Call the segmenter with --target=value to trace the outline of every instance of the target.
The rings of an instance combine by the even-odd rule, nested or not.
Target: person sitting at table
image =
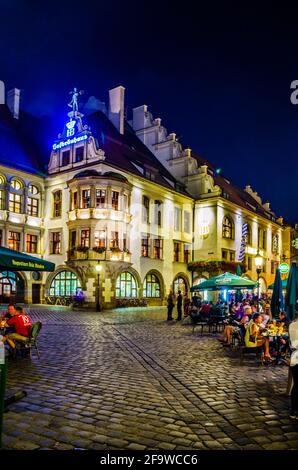
[[[284,311],[280,311],[279,316],[279,320],[278,318],[277,323],[284,323],[284,327],[287,331],[288,330],[290,322],[290,321],[287,319],[286,314]]]
[[[22,307],[15,307],[15,311],[12,312],[12,316],[10,319],[6,320],[4,326],[7,327],[14,327],[15,332],[5,333],[2,340],[5,344],[6,341],[13,350],[16,346],[14,341],[27,342],[31,332],[32,323],[30,317],[24,313]]]
[[[7,311],[3,316],[1,320],[6,321],[11,318],[12,318],[14,313],[15,313],[15,307],[13,304],[9,304],[7,308]],[[13,332],[15,331],[14,327],[6,327],[5,329],[5,333]]]
[[[241,320],[240,322],[233,320],[232,324],[227,324],[224,329],[223,334],[218,340],[224,343],[223,345],[226,346],[230,346],[232,342],[232,337],[233,333],[239,331],[239,328],[243,326],[244,326],[245,329],[249,321],[249,318],[246,314]]]
[[[264,357],[267,361],[271,361],[272,359],[269,352],[269,338],[261,336],[261,329],[262,317],[259,313],[255,313],[252,318],[246,330],[245,337],[245,346],[249,348],[263,346],[264,350]]]

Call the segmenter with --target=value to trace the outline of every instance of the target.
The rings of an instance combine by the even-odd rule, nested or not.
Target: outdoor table
[[[276,345],[276,350],[277,352],[275,361],[275,365],[278,365],[281,357],[280,347],[281,345],[281,341],[280,341],[283,337],[283,339],[287,339],[289,335],[285,334],[280,335],[276,334],[270,334],[269,332],[269,341],[274,342]]]

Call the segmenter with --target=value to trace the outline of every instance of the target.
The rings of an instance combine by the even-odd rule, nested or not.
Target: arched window
[[[179,289],[181,291],[182,295],[186,293],[187,293],[187,284],[184,278],[180,277],[177,277],[174,281],[174,293],[175,295],[178,294]]]
[[[53,217],[61,217],[62,211],[62,191],[60,190],[58,190],[53,193]]]
[[[228,239],[234,239],[234,225],[232,220],[227,216],[226,215],[223,219],[222,230],[222,237]]]
[[[5,179],[3,175],[0,175],[0,210],[4,210],[5,208]]]
[[[127,272],[122,272],[118,277],[116,283],[116,297],[119,298],[136,298],[137,296],[137,285],[136,281],[134,277],[131,273]]]
[[[251,246],[252,244],[252,232],[251,225],[249,224],[247,224],[246,242],[246,246],[247,245]]]
[[[2,302],[6,302],[16,295],[16,289],[17,277],[16,273],[12,272],[8,272],[6,271],[1,273],[0,274],[0,301]]]
[[[20,190],[22,189],[24,185],[23,184],[20,180],[16,179],[14,179],[11,181],[11,185],[12,189],[16,190]]]
[[[30,193],[33,195],[35,195],[39,194],[39,189],[34,185],[29,185],[29,189],[28,187]]]
[[[61,271],[54,277],[51,283],[50,290],[50,296],[59,296],[66,297],[75,296],[77,288],[81,287],[78,279],[75,273],[68,271]]]
[[[143,295],[144,297],[153,298],[160,298],[161,296],[160,282],[156,275],[152,274],[147,274],[147,275],[144,282],[143,291]]]
[[[10,184],[11,186],[9,196],[9,211],[16,213],[22,213],[23,211],[23,191],[24,185],[21,181],[17,179],[13,179]]]

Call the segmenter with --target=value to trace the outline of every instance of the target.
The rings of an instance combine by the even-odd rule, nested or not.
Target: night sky
[[[298,221],[298,167],[297,162],[298,140],[298,105],[294,106],[290,100],[290,83],[298,78],[298,9],[273,7],[270,2],[262,2],[262,9],[258,6],[241,7],[237,2],[180,2],[180,8],[172,2],[118,1],[44,1],[0,0],[0,78],[6,83],[6,89],[14,87],[22,88],[22,107],[36,114],[50,114],[57,117],[57,135],[61,130],[61,122],[67,112],[68,92],[75,86],[85,90],[84,100],[93,95],[107,103],[108,89],[121,84],[126,88],[126,105],[130,119],[132,107],[147,104],[154,117],[160,117],[168,132],[175,132],[183,145],[190,147],[222,170],[222,174],[241,187],[250,184],[265,201],[270,200],[273,211],[291,221]]]

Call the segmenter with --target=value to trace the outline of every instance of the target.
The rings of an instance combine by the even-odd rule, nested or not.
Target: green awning
[[[282,281],[282,289],[285,290],[287,286],[287,282],[288,278],[284,279]],[[268,289],[273,289],[274,287],[274,283],[270,285],[269,284]]]
[[[244,289],[253,289],[257,286],[257,282],[229,273],[225,273],[218,276],[214,277],[194,286],[190,289],[191,291],[214,290],[227,289],[231,290]]]
[[[2,247],[0,247],[0,271],[7,271],[5,270],[13,271],[38,271],[53,272],[55,269],[55,264],[45,260],[35,257],[13,250]]]

